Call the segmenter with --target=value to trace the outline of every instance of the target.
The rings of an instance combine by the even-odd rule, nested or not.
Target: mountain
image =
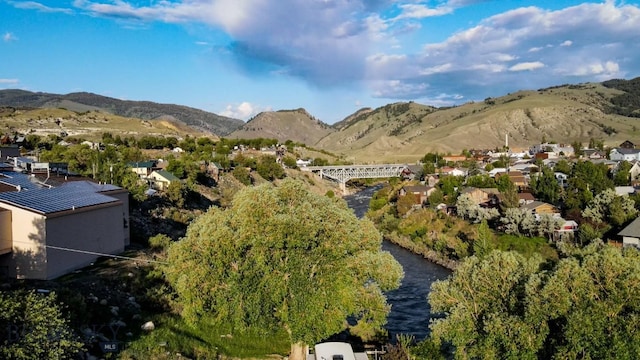
[[[73,93],[64,95],[9,89],[11,90],[0,90],[0,106],[40,108],[62,108],[77,112],[83,112],[95,110],[107,112],[115,115],[146,120],[159,120],[179,121],[191,127],[220,136],[225,136],[244,125],[244,121],[226,117],[190,107],[170,104],[161,104],[148,101],[135,101],[121,100],[85,92]]]
[[[229,138],[263,138],[278,139],[281,143],[288,140],[309,145],[317,143],[321,139],[334,131],[330,126],[318,120],[311,115],[304,109],[297,109],[293,110],[287,110],[263,112],[251,119],[239,129],[230,134]]]
[[[337,124],[336,130],[312,146],[345,156],[347,160],[357,163],[378,162],[415,162],[428,152],[460,153],[463,149],[492,149],[502,147],[507,136],[510,149],[525,149],[544,140],[567,144],[578,141],[586,145],[592,138],[604,141],[605,145],[616,146],[625,140],[640,143],[640,78],[630,80],[613,80],[609,82],[556,86],[544,89],[523,91],[449,108],[436,108],[411,102],[390,104],[373,110],[360,111]]]

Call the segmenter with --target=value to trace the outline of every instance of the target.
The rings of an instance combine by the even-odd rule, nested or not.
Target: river
[[[450,275],[451,271],[439,265],[435,264],[392,243],[383,241],[383,250],[389,251],[402,266],[405,274],[404,278],[399,288],[386,294],[388,302],[392,305],[386,328],[393,341],[397,334],[405,334],[413,336],[417,340],[423,340],[429,333],[429,324],[431,313],[427,298],[432,283],[446,278]],[[378,190],[381,186],[374,186],[343,198],[359,218],[363,217],[368,209],[369,202],[374,192]]]

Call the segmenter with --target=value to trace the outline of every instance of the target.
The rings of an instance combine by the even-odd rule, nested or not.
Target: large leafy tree
[[[68,325],[68,320],[64,315],[54,293],[48,294],[39,294],[35,292],[19,291],[0,291],[0,358],[21,360],[36,359],[75,359],[84,345]]]
[[[501,359],[505,358],[522,359],[628,359],[640,357],[640,334],[637,330],[640,323],[640,256],[636,250],[623,251],[598,242],[548,267],[539,257],[526,258],[516,253],[495,251],[485,258],[470,257],[458,267],[451,278],[434,283],[429,299],[433,310],[447,315],[431,324],[433,340],[450,342],[454,347],[456,359]]]
[[[303,345],[315,343],[344,329],[349,318],[355,321],[350,331],[365,338],[374,336],[384,324],[389,308],[383,292],[397,287],[402,276],[402,268],[389,253],[381,251],[381,236],[369,220],[359,220],[343,201],[313,194],[302,182],[286,179],[278,187],[268,184],[242,190],[235,196],[231,207],[225,210],[213,208],[190,225],[185,238],[169,247],[166,275],[178,295],[185,317],[195,323],[200,316],[209,316],[218,322],[231,325],[237,332],[250,327],[274,331],[284,329],[289,335],[292,346],[291,359],[303,359]]]

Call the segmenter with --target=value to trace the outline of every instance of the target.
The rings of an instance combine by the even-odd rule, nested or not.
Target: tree
[[[167,188],[166,193],[167,198],[173,203],[176,207],[181,208],[185,205],[185,200],[188,194],[188,190],[187,186],[180,181],[172,181]]]
[[[445,317],[436,320],[431,324],[432,336],[436,342],[449,341],[455,348],[455,358],[460,359],[482,358],[487,359],[509,358],[518,359],[630,359],[640,357],[640,333],[636,330],[640,324],[640,283],[640,253],[634,249],[624,251],[598,242],[553,264],[544,265],[540,257],[526,258],[517,253],[495,251],[482,260],[474,256],[465,260],[449,279],[433,283],[429,299],[433,311],[445,314]]]
[[[418,195],[408,192],[404,196],[400,196],[397,201],[396,206],[397,212],[399,216],[404,216],[416,205],[418,205],[419,201]]]
[[[473,241],[473,251],[474,255],[480,258],[483,258],[489,254],[493,248],[494,236],[492,231],[489,227],[486,219],[483,219],[480,224],[478,228],[478,234],[477,238]]]
[[[582,214],[584,218],[589,219],[591,223],[599,227],[607,227],[609,226],[618,227],[635,217],[637,213],[634,201],[625,195],[619,197],[613,189],[606,189],[594,197],[587,205]]]
[[[241,166],[237,166],[232,172],[233,176],[240,182],[243,184],[248,186],[252,184],[253,180],[252,179],[249,171],[247,167]]]
[[[64,315],[61,308],[57,303],[56,293],[44,294],[39,294],[35,292],[17,291],[0,291],[0,344],[0,357],[4,359],[74,359],[83,346],[68,324],[68,320]]]
[[[613,176],[613,181],[616,186],[625,186],[629,185],[631,181],[630,170],[632,166],[629,162],[623,161],[618,164],[618,167]]]
[[[551,204],[557,204],[560,198],[560,195],[562,190],[558,182],[552,169],[543,165],[541,172],[535,174],[535,176],[531,176],[530,185],[534,196],[544,202],[547,202]]]
[[[176,291],[185,318],[194,323],[202,316],[207,316],[218,322],[230,325],[237,332],[251,327],[273,332],[283,328],[289,335],[292,346],[291,359],[304,359],[303,344],[313,344],[344,329],[347,317],[352,320],[351,333],[367,338],[371,337],[384,325],[389,308],[382,292],[396,288],[402,276],[402,268],[388,252],[381,251],[381,235],[368,219],[359,220],[343,201],[312,193],[302,182],[286,178],[278,187],[268,184],[246,188],[237,193],[229,209],[213,208],[190,224],[185,237],[170,246],[165,270],[166,278]]]
[[[500,204],[502,208],[515,208],[519,207],[519,202],[518,193],[517,189],[515,185],[508,175],[504,174],[504,175],[498,177],[497,183],[497,187],[501,195],[501,200]]]
[[[518,208],[507,208],[503,216],[500,221],[504,227],[504,232],[508,234],[523,235],[531,235],[536,225],[536,220],[534,215],[526,209]]]
[[[260,176],[269,181],[273,181],[275,179],[282,179],[286,174],[284,170],[280,164],[276,162],[276,157],[269,155],[263,155],[259,160],[256,170]]]
[[[459,196],[456,202],[457,214],[461,217],[474,223],[478,223],[484,220],[492,220],[498,217],[499,213],[497,209],[491,208],[482,208],[473,200],[469,194],[464,194]]]

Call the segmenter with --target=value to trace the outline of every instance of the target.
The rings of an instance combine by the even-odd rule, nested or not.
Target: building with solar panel
[[[56,186],[42,184],[33,176],[16,172],[0,174],[0,188],[5,189],[0,194],[0,274],[13,278],[46,280],[58,277],[90,264],[100,256],[108,254],[117,254],[123,252],[130,240],[128,191],[117,186],[106,184],[98,184],[88,181],[69,181]]]

